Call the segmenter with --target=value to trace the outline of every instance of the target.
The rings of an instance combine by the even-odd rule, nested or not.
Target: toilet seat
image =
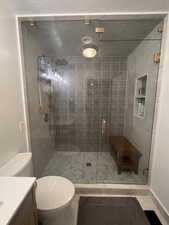
[[[37,180],[36,197],[37,206],[38,210],[42,211],[51,210],[62,208],[69,204],[73,197],[75,193],[75,188],[72,182],[67,179],[63,177],[57,176],[45,176],[47,177],[43,177]]]

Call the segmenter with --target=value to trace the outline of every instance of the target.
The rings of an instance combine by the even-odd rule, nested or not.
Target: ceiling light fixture
[[[98,47],[96,45],[92,44],[85,44],[87,45],[83,45],[82,48],[82,53],[85,58],[93,58],[97,55]]]

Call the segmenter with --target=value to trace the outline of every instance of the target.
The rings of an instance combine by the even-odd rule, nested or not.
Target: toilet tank
[[[33,170],[32,157],[32,153],[28,152],[24,153],[20,153],[16,155],[11,159],[3,166],[0,169],[0,176],[10,176],[27,177],[32,177],[33,175]]]

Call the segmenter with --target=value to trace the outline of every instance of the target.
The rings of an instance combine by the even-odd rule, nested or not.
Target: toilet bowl
[[[63,177],[57,176],[46,176],[48,177],[43,177],[37,180],[36,195],[36,199],[38,211],[39,221],[44,225],[71,225],[72,210],[71,206],[72,200],[75,194],[75,188],[72,182],[67,179]]]

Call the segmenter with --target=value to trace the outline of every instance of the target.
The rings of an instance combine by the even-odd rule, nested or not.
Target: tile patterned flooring
[[[117,173],[117,169],[112,157],[109,152],[76,152],[56,151],[47,165],[42,172],[40,177],[49,175],[62,176],[70,179],[73,183],[78,184],[93,184],[97,183],[110,184],[116,183],[125,184],[146,184],[146,180],[144,176],[140,173],[137,175],[133,173],[129,172],[122,172],[119,176]],[[91,166],[87,166],[87,162],[91,164]]]

